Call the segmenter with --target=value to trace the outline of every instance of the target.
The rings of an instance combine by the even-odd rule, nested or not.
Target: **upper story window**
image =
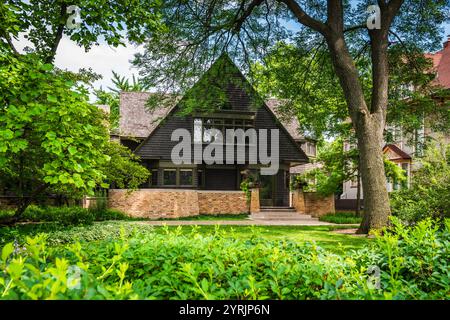
[[[244,130],[255,127],[254,126],[253,120],[247,119],[240,119],[218,118],[195,118],[194,121],[193,132],[194,130],[194,143],[210,143],[218,140],[221,133],[223,139],[225,139],[227,129],[242,129]]]

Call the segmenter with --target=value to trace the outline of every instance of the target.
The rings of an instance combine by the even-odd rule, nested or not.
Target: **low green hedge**
[[[95,221],[114,220],[127,220],[132,219],[120,211],[109,209],[86,209],[78,206],[62,207],[54,207],[50,206],[46,207],[32,205],[27,208],[20,221],[37,222],[56,222],[65,225],[86,225],[91,224]],[[13,210],[2,210],[0,213],[0,219],[5,218],[14,214]]]
[[[357,224],[361,223],[362,219],[361,217],[357,216],[356,216],[354,212],[337,212],[335,213],[329,213],[319,217],[319,220],[322,221],[339,224]]]
[[[268,241],[256,235],[250,239],[237,239],[217,228],[215,233],[207,235],[199,234],[194,227],[191,233],[182,233],[180,228],[172,231],[167,227],[165,234],[137,230],[131,234],[124,231],[119,239],[46,247],[46,234],[27,239],[24,245],[9,243],[1,249],[0,272],[0,298],[5,299],[132,299],[136,298],[155,299],[448,299],[450,290],[449,264],[450,248],[450,222],[441,230],[430,220],[423,221],[411,228],[407,228],[394,219],[392,228],[378,235],[371,246],[341,255],[336,255],[313,244],[302,244],[286,241]],[[374,268],[379,271],[379,277],[373,272]]]

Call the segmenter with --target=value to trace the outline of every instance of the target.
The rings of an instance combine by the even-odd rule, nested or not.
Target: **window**
[[[180,169],[179,174],[180,185],[183,186],[192,186],[193,182],[193,170],[191,169]]]
[[[219,138],[219,132],[222,134],[222,139],[225,140],[226,133],[226,129],[242,129],[244,130],[255,127],[254,126],[253,120],[233,119],[209,118],[194,118],[194,143],[208,143],[213,142]],[[215,133],[210,131],[211,129],[215,129],[220,131]]]
[[[152,175],[151,173],[151,186],[157,186],[158,184],[158,171],[159,170],[155,169],[151,171]]]
[[[164,169],[163,174],[163,184],[166,186],[175,186],[176,184],[176,169]]]
[[[203,170],[198,170],[197,173],[198,186],[202,187],[203,185]]]

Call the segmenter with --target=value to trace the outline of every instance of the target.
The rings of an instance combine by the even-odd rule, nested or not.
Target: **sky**
[[[143,51],[143,46],[137,47],[131,44],[116,48],[109,46],[105,43],[100,41],[100,45],[92,47],[91,51],[85,52],[83,48],[79,47],[72,41],[66,37],[63,37],[57,51],[55,61],[55,65],[60,68],[72,71],[77,71],[81,68],[92,68],[93,71],[103,76],[103,78],[93,83],[93,87],[98,88],[102,87],[106,90],[108,86],[113,86],[111,79],[113,70],[119,74],[127,78],[131,78],[133,74],[138,75],[138,70],[131,65],[130,61],[132,60],[135,53]],[[14,43],[20,52],[26,46],[31,44],[22,36]],[[443,41],[450,35],[450,22],[445,27],[445,34]],[[94,95],[91,95],[91,100],[94,100]]]

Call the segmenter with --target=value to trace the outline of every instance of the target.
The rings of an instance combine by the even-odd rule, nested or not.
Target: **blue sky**
[[[112,86],[111,79],[113,70],[126,77],[131,78],[132,74],[137,75],[138,71],[132,67],[130,61],[133,57],[135,53],[142,51],[143,47],[138,47],[128,44],[124,47],[114,48],[100,41],[100,46],[95,46],[88,52],[86,52],[69,39],[67,37],[63,37],[57,52],[55,63],[58,67],[73,71],[77,71],[81,68],[92,68],[93,71],[102,75],[104,78],[93,83],[95,88]],[[24,46],[29,45],[26,39],[22,36],[16,44],[18,49],[22,50]],[[445,34],[443,37],[443,41],[447,39],[447,35],[450,35],[450,23],[445,24]]]

